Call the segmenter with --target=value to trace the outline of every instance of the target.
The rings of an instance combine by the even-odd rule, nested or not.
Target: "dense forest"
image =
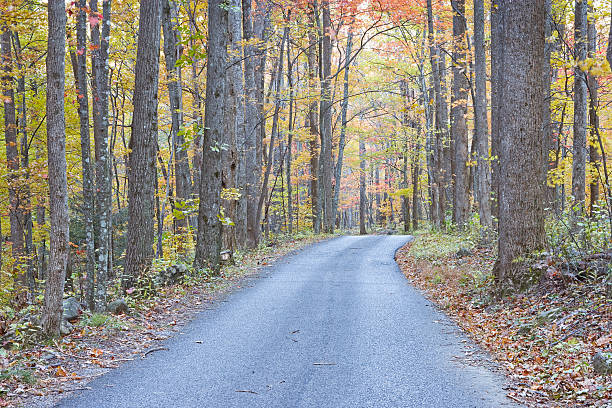
[[[278,236],[339,231],[399,233],[425,228],[476,234],[481,245],[497,248],[491,291],[500,296],[525,289],[540,278],[531,265],[548,254],[578,263],[590,256],[608,259],[612,219],[609,176],[610,126],[610,2],[581,0],[323,1],[213,0],[104,0],[48,1],[0,0],[2,90],[0,176],[1,265],[0,290],[1,331],[5,332],[23,309],[39,314],[47,337],[60,334],[62,299],[73,295],[93,311],[104,312],[111,299],[142,294],[156,272],[176,262],[189,265],[190,273],[213,274],[237,252],[267,244]]]

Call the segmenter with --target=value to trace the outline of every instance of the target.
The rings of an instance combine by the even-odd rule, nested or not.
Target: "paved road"
[[[145,359],[128,363],[89,384],[92,388],[61,402],[59,407],[199,407],[333,407],[493,407],[512,406],[503,394],[503,378],[487,369],[459,363],[455,357],[463,355],[466,340],[450,322],[409,285],[394,262],[394,252],[410,238],[399,236],[345,236],[314,245],[281,261],[261,275],[251,287],[240,290],[211,310],[206,310],[179,335],[166,343],[169,350],[152,353]]]

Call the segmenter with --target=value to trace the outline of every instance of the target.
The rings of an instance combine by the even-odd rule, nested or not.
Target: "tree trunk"
[[[257,96],[257,88],[255,80],[256,52],[256,47],[250,43],[255,38],[252,11],[252,0],[242,0],[243,12],[243,36],[246,43],[244,60],[245,64],[244,76],[245,80],[245,140],[244,144],[246,183],[245,193],[247,198],[247,247],[252,248],[258,247],[260,236],[260,228],[257,223],[258,197],[258,189],[260,170],[257,160],[257,141],[260,125],[258,117]]]
[[[133,286],[138,275],[149,268],[153,255],[155,204],[155,195],[157,124],[159,53],[161,22],[161,0],[151,0],[140,3],[140,13],[133,102],[134,106],[128,173],[128,225],[126,259],[123,288],[127,289]]]
[[[492,216],[499,220],[500,178],[500,155],[501,145],[500,134],[501,130],[500,113],[500,108],[503,97],[501,83],[502,79],[500,73],[503,67],[502,64],[503,52],[502,35],[504,24],[500,7],[503,7],[503,0],[492,0],[490,15],[491,23],[491,130],[491,169],[492,173],[491,177],[492,191]]]
[[[319,198],[319,141],[318,110],[317,101],[311,93],[308,107],[307,118],[309,126],[310,139],[309,140],[310,164],[310,186],[311,206],[313,225],[313,231],[319,234],[321,226],[321,218]],[[308,84],[310,93],[314,92],[318,65],[316,52],[317,40],[315,33],[316,27],[316,19],[314,7],[309,13],[309,24],[307,56],[308,66]]]
[[[575,55],[577,64],[574,68],[574,110],[573,143],[572,186],[572,194],[574,198],[574,204],[578,213],[582,212],[585,201],[586,171],[587,137],[588,114],[587,103],[587,80],[586,73],[579,65],[586,60],[587,54],[588,31],[587,28],[587,16],[588,4],[587,0],[576,0],[575,5]]]
[[[292,161],[293,134],[294,130],[294,102],[295,94],[293,76],[293,62],[291,58],[291,42],[288,38],[287,45],[287,75],[288,85],[290,92],[288,126],[287,148],[286,157],[286,172],[287,194],[288,234],[293,235],[293,214],[292,191],[292,183],[291,179],[292,171],[291,169]]]
[[[466,117],[467,112],[468,86],[466,75],[467,71],[466,52],[467,48],[466,37],[465,0],[452,0],[453,14],[453,77],[451,111],[451,135],[454,154],[455,166],[454,182],[453,219],[458,228],[462,229],[467,221],[469,210],[468,171],[467,167],[468,153],[468,141]]]
[[[94,297],[95,285],[95,252],[94,229],[95,207],[94,182],[94,175],[91,160],[91,149],[89,127],[89,112],[86,57],[87,53],[87,23],[86,0],[79,0],[76,30],[77,40],[77,52],[71,52],[71,56],[75,80],[77,89],[78,111],[80,127],[81,157],[83,184],[83,218],[85,226],[86,266],[86,300],[90,311],[95,309]]]
[[[181,38],[178,28],[178,4],[173,0],[162,0],[162,23],[164,38],[164,52],[168,84],[168,92],[172,123],[171,128],[171,135],[175,174],[175,202],[185,203],[191,196],[192,189],[188,155],[185,146],[185,139],[181,130],[183,123],[183,108],[182,95],[181,68],[176,66],[176,62],[182,54]],[[179,234],[186,233],[188,226],[188,217],[181,214],[175,220]]]
[[[335,171],[335,180],[333,204],[333,213],[332,220],[335,221],[337,212],[341,183],[343,161],[343,157],[346,141],[347,116],[349,95],[349,71],[353,33],[351,29],[349,28],[346,47],[344,71],[343,98],[341,110],[341,129],[338,150],[338,154]]]
[[[586,75],[589,95],[589,127],[590,131],[589,144],[589,159],[592,167],[598,170],[596,173],[599,174],[599,164],[601,157],[598,145],[599,120],[598,111],[598,82],[596,77],[590,73]],[[597,36],[595,22],[589,19],[588,24],[588,58],[596,58]],[[591,216],[593,216],[598,202],[600,198],[600,192],[598,176],[593,174],[590,184],[590,206]]]
[[[359,185],[359,216],[360,234],[363,235],[367,234],[366,227],[366,200],[367,202],[366,193],[366,164],[365,159],[366,151],[364,138],[361,134],[359,137],[359,154],[360,162]]]
[[[16,273],[16,283],[20,286],[15,297],[18,305],[24,305],[27,300],[27,283],[26,274],[21,271],[20,265],[24,263],[23,259],[25,246],[24,240],[23,215],[23,198],[20,193],[20,179],[19,175],[20,165],[20,159],[17,140],[17,128],[16,109],[13,85],[13,60],[11,48],[12,31],[5,25],[0,36],[0,48],[2,59],[2,66],[4,73],[2,77],[3,86],[4,122],[4,129],[8,178],[9,211],[10,229],[10,238],[12,249],[12,255],[15,260],[14,269]]]
[[[215,273],[219,273],[221,241],[220,205],[221,179],[220,145],[223,141],[225,110],[225,80],[227,64],[227,43],[228,11],[221,0],[210,0],[208,6],[208,53],[206,99],[203,140],[203,145],[197,238],[194,265],[199,268],[206,267]]]
[[[56,338],[59,334],[61,320],[64,283],[69,251],[69,223],[66,152],[65,143],[64,92],[64,59],[65,55],[66,19],[65,4],[63,0],[48,0],[48,44],[46,60],[46,70],[47,78],[46,95],[48,170],[50,214],[50,251],[49,270],[46,278],[44,300],[41,322],[45,335]]]
[[[477,191],[479,207],[480,223],[484,230],[485,237],[489,236],[492,228],[492,222],[490,200],[490,177],[487,110],[486,83],[486,57],[484,31],[484,0],[474,0],[474,41],[475,63],[475,97],[474,101],[476,137],[477,143],[477,178],[478,182]]]
[[[107,282],[110,266],[110,237],[111,225],[112,189],[110,169],[110,156],[108,138],[108,103],[110,90],[108,80],[108,59],[110,32],[111,0],[103,0],[102,21],[91,28],[92,49],[92,94],[95,150],[96,206],[96,221],[98,228],[98,236],[95,241],[97,248],[96,287],[94,295],[95,310],[99,312],[104,311],[106,307],[106,298]],[[98,9],[97,0],[90,0],[90,10],[95,13]]]
[[[545,95],[544,67],[545,47],[545,0],[526,2],[515,0],[499,1],[499,12],[504,23],[500,38],[503,52],[499,68],[500,90],[504,97],[500,100],[499,113],[501,145],[500,168],[500,187],[498,259],[493,270],[500,295],[523,289],[540,278],[530,273],[527,258],[544,247],[545,233],[544,229],[545,185],[544,163],[543,112],[541,105]]]
[[[320,133],[321,141],[320,172],[321,192],[323,219],[323,231],[327,233],[332,233],[334,228],[333,212],[332,171],[333,160],[332,155],[332,108],[331,75],[332,33],[330,7],[329,0],[322,0],[321,4],[322,14],[322,44],[321,65],[322,69],[321,86],[320,117]]]

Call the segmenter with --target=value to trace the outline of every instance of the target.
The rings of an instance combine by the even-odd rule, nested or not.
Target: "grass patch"
[[[114,330],[122,330],[126,328],[123,322],[117,318],[111,315],[100,313],[93,313],[82,318],[80,322],[80,326],[85,327],[103,327],[107,329]]]
[[[453,234],[446,234],[441,232],[425,231],[419,231],[415,233],[415,240],[411,246],[410,251],[410,255],[416,259],[423,260],[436,260],[453,255],[462,248],[470,249],[475,245],[472,241],[464,236]]]

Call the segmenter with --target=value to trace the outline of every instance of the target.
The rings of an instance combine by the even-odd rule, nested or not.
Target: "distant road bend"
[[[127,407],[289,407],[351,407],[498,407],[515,406],[505,396],[502,376],[486,368],[462,363],[465,344],[472,345],[451,322],[410,286],[394,261],[394,252],[411,238],[405,236],[346,236],[319,243],[281,260],[274,266],[265,270],[252,286],[237,291],[211,309],[203,312],[178,335],[164,344],[169,350],[150,354],[146,359],[130,362],[90,383],[91,390],[83,391],[60,402],[59,407]]]

